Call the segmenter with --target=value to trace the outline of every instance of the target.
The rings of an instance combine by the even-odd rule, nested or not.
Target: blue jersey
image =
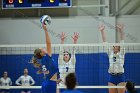
[[[84,93],[80,91],[75,89],[76,90],[72,90],[68,89],[70,90],[66,90],[61,93]]]
[[[51,58],[53,57],[51,57],[47,54],[44,56],[43,57],[41,61],[42,67],[42,72],[44,73],[46,80],[52,79],[51,78],[55,73],[59,74],[58,63],[57,62],[53,62],[55,61]],[[45,75],[46,72],[50,72],[46,74]]]

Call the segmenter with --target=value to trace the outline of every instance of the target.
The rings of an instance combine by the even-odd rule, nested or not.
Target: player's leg
[[[124,74],[120,74],[122,75],[119,75],[118,81],[119,80],[118,86],[125,86],[125,78]],[[118,93],[125,93],[125,88],[118,88],[117,91],[118,89]]]
[[[118,93],[125,93],[125,88],[118,88],[117,91],[118,89]],[[117,85],[119,86],[125,86],[125,82],[122,82]]]
[[[117,89],[115,88],[109,88],[109,93],[117,93]],[[115,84],[108,82],[108,86],[117,86]]]
[[[22,93],[26,93],[23,89],[21,92]]]
[[[116,85],[117,82],[116,81],[117,79],[115,75],[109,74],[109,79],[108,86],[116,86],[117,84]],[[117,89],[115,88],[109,88],[109,93],[117,93]]]
[[[28,89],[27,93],[31,93],[30,89],[29,91]]]

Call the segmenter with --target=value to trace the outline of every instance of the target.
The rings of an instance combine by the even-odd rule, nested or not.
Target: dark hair
[[[40,53],[41,53],[41,51],[38,47],[37,49],[35,49],[34,53],[34,57],[38,58],[39,59],[43,58],[42,57]]]
[[[65,83],[67,87],[67,89],[74,89],[76,85],[76,77],[74,73],[70,73],[66,76],[65,81]]]
[[[8,72],[6,71],[2,72],[5,74],[8,74]]]
[[[126,88],[129,93],[137,93],[137,91],[135,89],[135,84],[133,82],[129,81],[127,81],[126,84]]]

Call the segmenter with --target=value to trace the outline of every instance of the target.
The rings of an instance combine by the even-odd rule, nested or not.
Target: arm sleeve
[[[11,87],[12,83],[12,82],[10,78],[9,79],[9,84]]]
[[[36,84],[35,83],[34,79],[30,76],[30,79],[32,83],[30,84],[32,85]]]
[[[63,60],[63,47],[60,46],[60,48],[58,60],[58,67],[59,65]]]
[[[1,85],[2,81],[1,83],[1,77],[0,80],[0,87],[2,84]]]
[[[74,46],[72,50],[71,60],[73,65],[75,65],[76,61],[75,51],[76,49]]]
[[[21,77],[19,77],[16,81],[16,85],[21,85],[19,82],[21,81]]]
[[[120,48],[120,52],[124,55],[125,55],[125,46],[121,46]],[[123,44],[124,44],[124,40],[121,40],[120,43]]]

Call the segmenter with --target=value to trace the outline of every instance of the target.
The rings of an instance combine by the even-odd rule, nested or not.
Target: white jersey
[[[109,54],[108,52],[109,58],[109,67],[108,72],[111,73],[124,73],[124,66],[123,68],[124,64],[124,60],[125,50],[124,46],[120,46],[120,52],[119,52],[116,54],[114,54],[113,49],[111,52],[111,47],[108,47],[108,48]],[[120,43],[124,43],[124,40],[123,40],[121,41],[120,42]]]
[[[32,77],[28,75],[26,76],[23,75],[21,76],[16,80],[16,84],[18,85],[27,86],[34,85],[35,83],[35,82]],[[32,82],[32,83],[31,84],[31,82]]]
[[[59,62],[59,67],[60,77],[61,79],[65,79],[65,77],[66,77],[68,73],[74,73],[75,71],[75,64],[73,64],[71,60],[70,58],[69,62],[64,62],[66,61]]]
[[[5,80],[2,76],[2,78],[0,78],[0,85],[3,86],[8,86],[12,85],[12,82],[10,78],[8,76]]]
[[[58,85],[63,86],[64,86],[65,78],[69,73],[75,73],[75,65],[76,61],[75,54],[75,48],[73,48],[73,51],[72,51],[70,60],[67,62],[66,63],[63,59],[63,52],[60,46],[60,52],[58,61],[58,65],[60,74],[60,78],[62,79],[62,82]]]
[[[109,56],[109,68],[108,72],[111,73],[124,73],[124,66],[123,68],[124,64],[124,54],[120,52],[119,52],[116,54],[113,53],[113,50]]]

